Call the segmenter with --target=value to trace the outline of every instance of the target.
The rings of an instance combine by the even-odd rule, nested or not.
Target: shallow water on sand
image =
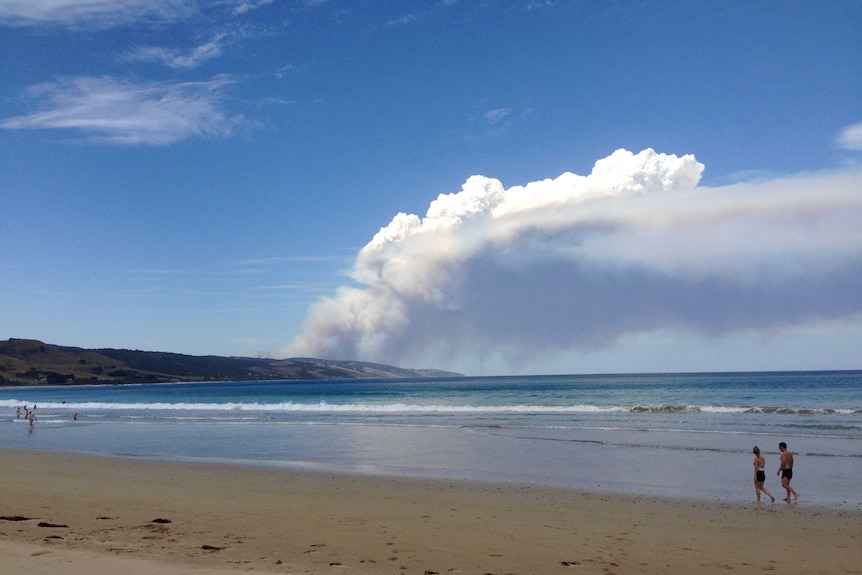
[[[131,386],[0,389],[0,408],[10,415],[0,422],[0,447],[81,452],[121,457],[226,463],[336,472],[388,474],[521,482],[744,502],[754,499],[751,447],[758,443],[767,459],[767,486],[779,499],[785,496],[777,476],[779,441],[786,441],[796,456],[793,483],[805,503],[862,510],[862,372],[469,378],[446,380],[226,383]],[[38,420],[33,430],[14,414],[18,405],[37,406]]]

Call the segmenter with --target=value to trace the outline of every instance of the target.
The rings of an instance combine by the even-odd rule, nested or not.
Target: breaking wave
[[[645,413],[666,414],[689,413],[810,415],[862,415],[862,409],[809,408],[805,407],[757,407],[669,404],[651,405],[533,405],[525,404],[503,405],[470,405],[424,404],[394,402],[390,403],[333,403],[323,401],[315,403],[281,402],[275,403],[237,402],[215,403],[185,402],[124,403],[102,402],[41,402],[38,408],[84,411],[114,410],[119,411],[146,410],[171,411],[223,411],[333,413],[385,413],[448,414],[480,413],[559,414]],[[13,409],[26,405],[33,405],[31,400],[0,400],[0,408]]]

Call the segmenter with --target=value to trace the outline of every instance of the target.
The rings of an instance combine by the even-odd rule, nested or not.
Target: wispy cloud
[[[524,5],[524,8],[529,11],[539,10],[556,6],[558,2],[551,0],[531,0]]]
[[[163,47],[137,47],[123,57],[125,61],[159,62],[173,69],[189,69],[194,68],[209,60],[219,57],[222,52],[222,46],[227,35],[223,33],[217,35],[207,42],[197,46],[187,52]]]
[[[233,81],[221,75],[209,81],[176,83],[158,82],[139,83],[107,77],[82,77],[68,78],[30,88],[27,94],[36,109],[34,112],[0,121],[0,128],[19,130],[70,130],[80,134],[88,141],[127,145],[167,145],[187,138],[206,137],[227,137],[250,124],[240,115],[231,115],[223,109],[223,95],[227,86]]]
[[[845,127],[837,137],[837,143],[841,148],[852,151],[862,151],[862,122]]]
[[[300,256],[268,257],[251,259],[234,262],[230,265],[278,265],[288,263],[326,263],[339,262],[350,263],[352,256],[342,256],[328,255],[326,256]]]
[[[516,362],[555,351],[594,350],[613,345],[622,338],[667,330],[713,336],[743,333],[768,333],[862,314],[862,170],[857,169],[708,188],[698,186],[703,168],[693,157],[620,150],[596,163],[589,176],[570,174],[506,189],[499,180],[473,175],[458,193],[442,194],[431,203],[424,218],[401,212],[358,253],[351,274],[358,287],[343,286],[311,307],[303,333],[282,351],[287,356],[350,357],[392,363],[427,361],[500,354]]]
[[[318,293],[325,289],[332,289],[335,287],[332,282],[298,282],[294,283],[287,283],[255,286],[248,289],[254,291],[310,291]]]
[[[509,106],[492,108],[487,108],[488,100],[481,100],[475,104],[480,107],[474,111],[470,121],[470,130],[466,135],[467,141],[482,141],[502,137],[510,134],[518,125],[528,122],[533,113],[532,108],[518,109]]]
[[[511,116],[512,112],[512,108],[499,108],[491,110],[484,112],[484,117],[487,122],[491,124],[497,124],[503,121],[507,118]]]
[[[25,26],[43,24],[70,25],[88,25],[100,27],[109,27],[145,19],[170,21],[187,17],[197,11],[197,3],[193,0],[0,0],[0,25]]]
[[[244,14],[262,7],[266,5],[272,4],[275,0],[243,0],[235,7],[234,12],[235,15],[239,15]]]
[[[406,15],[386,21],[385,24],[387,26],[395,26],[406,25],[417,21],[419,18],[415,13],[411,13]]]

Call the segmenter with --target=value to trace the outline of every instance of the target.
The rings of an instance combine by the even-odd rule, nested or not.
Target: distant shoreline
[[[0,386],[84,385],[148,383],[184,383],[226,381],[307,380],[325,379],[463,377],[463,374],[433,369],[411,369],[370,362],[305,358],[280,359],[212,356],[194,356],[174,353],[116,349],[87,349],[53,345],[36,340],[12,339],[0,341]]]

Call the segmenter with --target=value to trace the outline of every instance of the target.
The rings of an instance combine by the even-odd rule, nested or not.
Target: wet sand
[[[536,575],[663,573],[810,573],[862,573],[862,513],[809,507],[802,498],[798,503],[753,504],[753,493],[740,495],[740,503],[715,503],[510,484],[317,474],[233,466],[213,466],[112,459],[50,452],[0,450],[0,573],[92,573],[216,575],[230,571],[253,571],[257,573]]]

